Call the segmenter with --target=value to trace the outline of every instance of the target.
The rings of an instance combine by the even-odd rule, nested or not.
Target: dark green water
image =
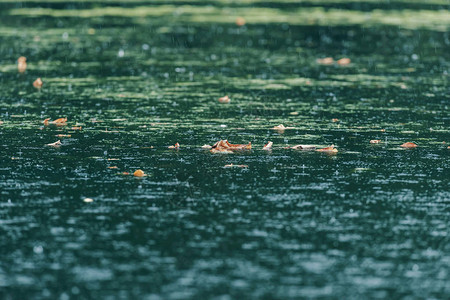
[[[0,299],[448,299],[450,292],[450,127],[448,74],[450,65],[449,1],[281,1],[82,1],[0,1],[0,122],[0,247]],[[224,139],[234,143],[253,143],[253,150],[234,154],[213,154],[199,147]],[[337,155],[282,149],[296,144],[337,145]],[[350,58],[352,63],[346,66],[316,64],[317,57]],[[67,126],[43,126],[43,119],[68,117]],[[28,64],[26,74],[18,74],[16,59],[26,55]],[[119,174],[143,169],[149,176],[141,178]],[[281,133],[270,129],[277,124],[294,127]],[[45,84],[39,92],[31,85],[40,76]],[[273,151],[260,150],[268,140],[275,142]],[[415,150],[398,147],[407,141],[419,145]],[[229,94],[232,103],[220,104],[216,99]],[[239,15],[248,22],[240,28],[234,22]],[[246,164],[249,168],[223,168],[229,164]],[[63,144],[58,148],[44,146],[60,139]],[[177,142],[181,144],[179,151],[166,149]],[[372,139],[382,140],[381,144],[369,144]],[[58,134],[71,134],[59,139]]]

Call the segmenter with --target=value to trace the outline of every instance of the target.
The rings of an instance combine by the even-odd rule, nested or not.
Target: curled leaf
[[[273,142],[269,141],[263,148],[263,150],[271,150],[272,148]]]
[[[217,100],[221,103],[230,103],[231,99],[226,95],[227,96],[221,97]]]
[[[407,142],[401,145],[400,146],[400,147],[407,148],[413,148],[417,147],[417,145],[411,142]]]
[[[170,149],[179,149],[180,147],[179,143],[175,143],[177,144],[167,147]]]
[[[315,150],[321,152],[326,152],[335,153],[339,151],[333,146],[335,145],[331,145],[331,146]]]
[[[37,90],[38,89],[42,88],[43,84],[42,80],[40,79],[42,78],[37,78],[33,83],[33,88],[34,86]]]
[[[68,118],[59,118],[53,121],[50,121],[50,118],[48,118],[43,121],[44,125],[54,124],[59,126],[64,125],[66,125],[67,119]]]
[[[373,144],[377,144],[381,143],[381,140],[370,140],[370,143]]]

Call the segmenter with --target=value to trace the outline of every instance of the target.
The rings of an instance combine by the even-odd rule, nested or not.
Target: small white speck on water
[[[121,48],[118,52],[118,57],[123,57],[125,54],[124,50],[122,49]]]

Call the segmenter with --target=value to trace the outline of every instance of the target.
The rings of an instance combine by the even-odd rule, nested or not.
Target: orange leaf
[[[377,144],[381,143],[381,140],[370,140],[370,143],[373,144]]]
[[[132,174],[137,177],[142,177],[147,175],[140,169],[137,170]]]
[[[417,147],[417,145],[411,142],[407,142],[403,144],[399,147],[408,148],[413,148]]]
[[[322,59],[318,59],[315,61],[319,64],[324,65],[330,65],[334,63],[334,59],[331,57],[327,57]]]
[[[26,71],[27,65],[26,61],[26,57],[22,56],[20,57],[19,57],[17,61],[18,61],[18,69],[19,73],[24,73]]]
[[[272,148],[273,142],[269,141],[263,148],[263,150],[271,150]]]
[[[246,20],[245,19],[241,17],[237,17],[235,22],[237,26],[242,26],[246,24]]]
[[[351,63],[351,60],[348,58],[343,58],[341,60],[340,58],[337,62],[339,65],[343,66],[347,65]]]

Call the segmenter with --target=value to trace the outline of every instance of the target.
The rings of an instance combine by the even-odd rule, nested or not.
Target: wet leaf
[[[297,150],[306,150],[310,151],[312,150],[316,150],[317,147],[314,145],[294,145],[296,146],[288,147],[289,150],[289,148]]]
[[[226,153],[230,151],[243,150],[250,150],[251,148],[251,142],[248,143],[250,144],[231,144],[226,140],[221,140],[217,142],[212,146],[211,151],[212,153],[223,152],[221,153]]]
[[[237,17],[235,23],[237,26],[244,26],[246,24],[246,20],[242,17]]]
[[[381,143],[381,140],[370,140],[370,143],[373,144],[377,144]]]
[[[204,145],[200,147],[203,149],[211,149],[212,147],[212,146],[205,144]]]

